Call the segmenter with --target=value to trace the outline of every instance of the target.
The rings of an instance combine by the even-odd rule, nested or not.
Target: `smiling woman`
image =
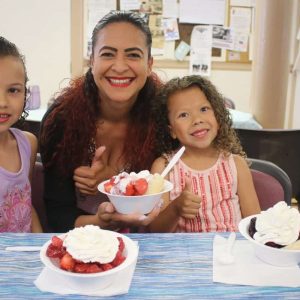
[[[152,73],[151,45],[152,41],[150,30],[139,15],[131,12],[115,11],[103,17],[95,27],[92,37],[92,52],[90,60],[90,67],[84,76],[72,82],[70,86],[64,89],[53,105],[46,114],[42,123],[40,145],[41,155],[45,170],[45,186],[44,197],[50,226],[57,232],[67,231],[75,226],[93,224],[112,229],[134,226],[146,225],[157,215],[159,208],[154,209],[147,217],[140,215],[123,215],[116,213],[111,203],[107,202],[106,196],[97,194],[97,184],[117,174],[120,170],[137,171],[150,168],[152,162],[157,154],[155,144],[155,124],[150,113],[153,100],[160,82],[156,75]]]

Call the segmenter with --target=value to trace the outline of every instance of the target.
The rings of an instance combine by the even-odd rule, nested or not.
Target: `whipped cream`
[[[114,184],[110,192],[112,194],[120,195],[125,194],[127,185],[132,182],[137,180],[143,178],[148,182],[152,179],[153,175],[147,170],[143,170],[138,173],[132,172],[131,173],[123,172],[119,174],[114,177]]]
[[[288,245],[294,242],[298,239],[300,230],[300,214],[298,210],[294,208],[289,207],[283,200],[272,207],[265,211],[262,211],[257,217],[255,226],[257,231],[254,235],[253,238],[257,241],[263,244],[269,242],[273,242],[280,245]]]
[[[98,226],[90,225],[85,226],[76,228],[68,232],[63,242],[63,246],[66,247],[67,252],[75,259],[79,260],[85,263],[94,262],[98,262],[102,264],[109,263],[114,259],[118,251],[119,243],[117,237],[113,236],[109,231],[100,229]]]

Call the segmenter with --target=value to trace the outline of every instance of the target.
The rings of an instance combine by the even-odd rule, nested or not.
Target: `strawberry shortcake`
[[[62,238],[57,236],[53,236],[45,254],[49,257],[58,259],[60,268],[67,271],[78,273],[94,273],[106,271],[116,267],[122,263],[126,258],[123,252],[125,247],[123,239],[112,235],[110,231],[100,229],[98,226],[90,225],[76,228],[70,231]]]

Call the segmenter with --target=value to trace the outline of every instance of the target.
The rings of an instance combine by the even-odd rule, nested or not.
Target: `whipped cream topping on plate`
[[[73,258],[81,261],[85,263],[92,262],[98,262],[102,264],[108,263],[112,261],[115,257],[118,250],[119,244],[117,237],[113,236],[109,231],[100,229],[98,226],[90,225],[85,226],[76,228],[68,232],[62,244],[66,247],[66,249]]]
[[[280,245],[288,245],[294,242],[298,239],[300,230],[300,214],[298,210],[289,206],[283,200],[272,207],[265,211],[263,211],[257,216],[256,223],[256,228],[257,232],[254,234],[253,238],[257,241],[263,244],[269,242],[273,242]]]

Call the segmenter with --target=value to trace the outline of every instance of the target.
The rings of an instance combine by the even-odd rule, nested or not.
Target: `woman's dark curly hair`
[[[28,113],[25,109],[27,98],[28,91],[26,87],[28,80],[27,72],[25,64],[25,58],[19,51],[16,45],[5,38],[1,36],[0,37],[0,58],[3,58],[9,56],[15,57],[15,58],[19,59],[23,66],[25,75],[24,82],[25,90],[23,111],[19,119],[14,126],[18,127],[23,125],[25,119],[28,115]]]
[[[156,134],[159,145],[159,149],[158,150],[160,154],[169,153],[181,146],[179,140],[172,138],[170,134],[168,115],[168,100],[171,95],[179,91],[188,89],[188,88],[196,86],[203,92],[210,103],[214,112],[217,121],[219,125],[218,133],[213,143],[216,148],[226,154],[232,153],[241,155],[241,156],[246,157],[245,153],[242,149],[240,142],[232,126],[232,121],[229,112],[225,106],[224,98],[210,81],[198,75],[192,75],[179,78],[175,78],[166,83],[158,95],[153,112],[157,125],[157,130]]]
[[[97,87],[93,77],[91,67],[84,76],[71,82],[70,86],[64,89],[56,101],[52,109],[43,122],[40,138],[40,146],[43,162],[46,168],[56,164],[61,167],[60,170],[65,175],[70,175],[76,167],[91,161],[95,148],[93,142],[96,136],[96,125],[101,113],[99,102],[100,100]],[[156,96],[158,88],[162,84],[156,74],[152,73],[147,79],[144,86],[141,90],[133,107],[130,113],[130,122],[125,141],[123,156],[125,161],[129,163],[127,167],[127,171],[137,171],[150,168],[153,161],[157,156],[155,144],[155,124],[150,113],[152,107],[152,103]],[[93,31],[92,42],[93,50],[97,41],[97,36],[99,31],[109,24],[119,22],[125,22],[130,23],[138,28],[145,34],[146,44],[149,50],[151,49],[151,34],[148,27],[140,16],[135,13],[122,11],[113,11],[100,20]],[[64,131],[63,137],[58,138],[59,131]]]

